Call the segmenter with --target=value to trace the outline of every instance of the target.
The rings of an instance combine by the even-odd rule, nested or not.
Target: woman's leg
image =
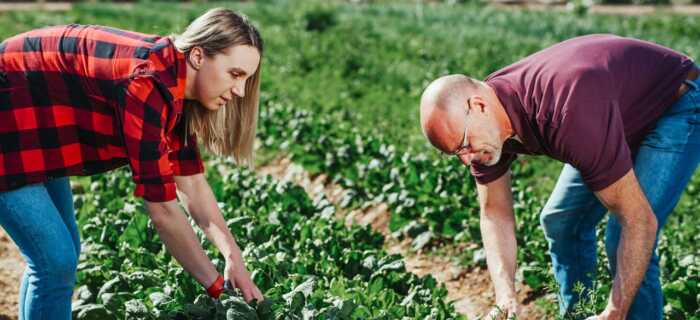
[[[55,206],[58,210],[67,228],[71,235],[75,247],[76,257],[80,257],[80,251],[81,247],[80,242],[80,235],[77,226],[72,193],[70,185],[69,177],[64,177],[62,178],[55,179],[45,183],[46,188]]]
[[[27,263],[27,272],[23,279],[22,292],[20,303],[21,314],[24,319],[71,319],[71,300],[75,279],[75,274],[78,261],[73,238],[47,190],[45,184],[34,184],[15,190],[0,193],[0,223],[19,248]]]

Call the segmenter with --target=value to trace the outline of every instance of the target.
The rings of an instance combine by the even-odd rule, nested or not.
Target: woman
[[[213,9],[193,21],[181,36],[162,37],[98,26],[69,25],[39,29],[15,36],[0,44],[0,223],[18,246],[27,263],[27,269],[21,283],[19,302],[19,319],[71,319],[71,300],[80,248],[68,177],[103,172],[128,164],[132,170],[136,196],[144,198],[148,213],[168,250],[193,277],[215,298],[222,292],[224,280],[204,252],[188,221],[177,204],[176,189],[187,210],[226,259],[225,277],[241,290],[246,300],[263,299],[260,290],[254,285],[241,257],[241,253],[220,212],[210,187],[202,174],[204,169],[197,146],[197,139],[212,153],[223,156],[232,156],[240,163],[252,165],[258,101],[262,41],[258,32],[245,17],[227,9]]]

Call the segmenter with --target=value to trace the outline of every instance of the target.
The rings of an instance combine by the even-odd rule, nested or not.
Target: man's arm
[[[498,179],[484,185],[477,183],[480,207],[480,228],[485,249],[488,267],[495,290],[497,306],[512,314],[517,312],[518,305],[515,287],[515,281],[517,245],[515,235],[515,221],[511,188],[510,170]]]
[[[611,185],[595,193],[601,202],[616,216],[621,226],[621,236],[617,253],[617,269],[611,294],[606,309],[603,314],[608,319],[624,319],[640,286],[647,269],[654,245],[657,229],[657,221],[652,209],[638,182],[633,170],[629,170],[622,178]]]

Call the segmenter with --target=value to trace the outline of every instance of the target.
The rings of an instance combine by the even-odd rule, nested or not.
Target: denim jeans
[[[580,297],[574,290],[575,284],[580,282],[587,288],[591,287],[596,268],[596,225],[603,219],[607,210],[584,184],[580,173],[567,163],[563,169],[552,193],[541,214],[541,221],[550,249],[555,277],[560,287],[559,300],[561,316],[570,315]],[[690,89],[680,98],[658,119],[655,127],[644,139],[634,159],[634,170],[641,187],[649,202],[658,221],[657,238],[669,215],[676,205],[700,161],[700,80],[686,82]],[[662,319],[663,301],[660,281],[659,260],[655,245],[653,255],[640,288],[626,319]],[[616,263],[616,253],[620,237],[621,227],[616,218],[610,214],[607,225],[605,242],[610,271],[615,275]]]
[[[15,190],[0,192],[0,224],[16,244],[28,264],[21,282],[19,297],[19,320],[52,319],[62,320],[71,318],[71,298],[76,279],[76,272],[80,248],[80,241],[74,213],[71,190],[68,176],[37,184],[29,185]]]

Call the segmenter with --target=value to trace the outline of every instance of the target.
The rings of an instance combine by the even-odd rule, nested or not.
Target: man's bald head
[[[449,152],[459,147],[465,127],[466,104],[469,97],[480,90],[482,86],[481,82],[463,75],[456,74],[441,77],[433,81],[425,90],[421,98],[420,111],[421,126],[424,134],[433,146],[445,152]]]

